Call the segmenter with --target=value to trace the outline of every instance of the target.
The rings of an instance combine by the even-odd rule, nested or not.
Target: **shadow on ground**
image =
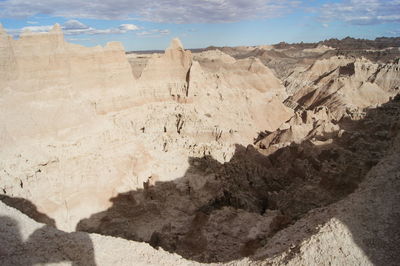
[[[20,211],[25,214],[29,217],[40,223],[43,223],[50,226],[56,227],[55,220],[49,217],[45,214],[38,211],[36,206],[33,203],[26,199],[22,198],[15,197],[11,197],[6,195],[0,195],[0,200],[9,206],[10,206]]]
[[[368,112],[363,119],[356,121],[345,119],[339,122],[341,128],[345,130],[340,136],[322,136],[317,139],[322,145],[316,145],[310,140],[280,149],[268,156],[263,155],[261,150],[257,150],[252,146],[244,147],[237,144],[235,154],[228,163],[222,164],[209,156],[189,159],[190,167],[182,178],[169,182],[155,182],[151,176],[142,189],[120,194],[110,201],[114,204],[107,210],[93,215],[78,224],[77,230],[97,233],[150,243],[155,248],[161,247],[167,251],[176,253],[188,259],[200,262],[226,262],[260,253],[274,235],[303,217],[311,210],[327,206],[344,198],[356,190],[370,169],[382,159],[399,130],[399,96],[392,101]],[[390,230],[386,232],[376,232],[371,241],[381,239],[379,244],[360,243],[365,239],[355,222],[351,217],[358,214],[354,213],[343,219],[352,233],[355,242],[363,249],[372,263],[393,262],[392,255],[395,247],[387,246],[400,242],[392,243],[382,243],[383,239],[379,234],[391,234]],[[329,212],[324,217],[309,225],[307,231],[297,243],[317,232],[318,224],[323,224],[333,217]],[[289,241],[278,247],[274,247],[274,251],[284,251],[294,244]],[[385,248],[389,248],[385,254],[378,252]],[[374,213],[373,203],[369,213]]]
[[[113,206],[82,221],[76,226],[78,231],[93,232],[148,243],[155,247],[179,254],[187,259],[200,262],[227,262],[246,257],[256,260],[261,260],[287,251],[287,261],[299,251],[299,243],[318,232],[318,227],[333,218],[341,220],[349,228],[355,243],[364,251],[371,263],[379,265],[399,265],[400,227],[399,165],[395,163],[385,166],[384,177],[376,180],[376,188],[361,195],[357,190],[368,172],[386,155],[400,129],[400,96],[378,108],[369,110],[363,119],[356,121],[345,119],[339,122],[341,128],[345,130],[340,136],[324,136],[280,149],[267,156],[263,154],[263,150],[237,145],[235,153],[229,162],[222,164],[208,156],[201,158],[189,158],[190,167],[182,178],[169,182],[158,182],[150,177],[144,188],[120,194],[111,200]],[[1,200],[25,213],[29,216],[48,225],[38,229],[23,241],[16,221],[8,217],[0,217],[0,253],[0,259],[5,265],[20,261],[27,265],[66,261],[73,262],[78,265],[95,265],[92,243],[87,234],[61,232],[52,227],[54,221],[42,213],[38,212],[35,206],[27,200],[3,196]],[[325,207],[345,198],[352,203],[347,210],[336,212]],[[303,221],[300,233],[292,228]],[[306,216],[315,215],[313,219],[301,220]],[[377,222],[386,226],[375,228]],[[316,141],[324,144],[315,146]],[[362,196],[353,197],[357,192]]]
[[[37,211],[35,205],[25,199],[2,196],[1,199],[4,203],[8,204],[24,212],[32,218],[37,219],[41,222],[46,222],[53,226],[46,225],[36,229],[32,227],[32,232],[25,241],[22,232],[26,233],[31,228],[20,228],[19,222],[12,218],[0,214],[0,265],[34,265],[48,263],[70,262],[73,265],[83,265],[96,266],[93,246],[92,242],[88,234],[76,232],[72,233],[66,233],[58,230],[54,227],[55,221],[44,214]]]

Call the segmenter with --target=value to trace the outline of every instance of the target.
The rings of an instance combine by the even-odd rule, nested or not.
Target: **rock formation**
[[[164,99],[168,97],[175,97],[178,99],[181,97],[188,97],[189,91],[189,73],[192,62],[191,51],[185,51],[179,39],[174,39],[166,50],[164,55],[155,55],[151,57],[142,72],[139,79],[140,85],[146,89],[140,91],[145,95],[150,95],[148,97]]]
[[[399,92],[400,83],[399,74],[399,61],[383,65],[377,64],[365,59],[353,59],[340,56],[316,61],[309,69],[305,70],[294,71],[286,80],[288,91],[292,95],[287,101],[298,103],[300,108],[307,109],[322,105],[329,107],[335,114],[337,121],[345,114],[348,109],[355,110],[361,110],[366,107],[387,102],[389,98],[395,95]]]
[[[8,195],[25,197],[33,202],[43,212],[55,219],[57,227],[66,230],[74,230],[76,223],[83,218],[110,206],[109,199],[119,193],[142,187],[149,178],[158,176],[158,181],[173,180],[183,175],[187,167],[188,156],[196,157],[212,154],[221,161],[228,160],[233,152],[235,143],[249,143],[257,132],[265,129],[274,130],[291,117],[292,111],[283,105],[284,88],[264,65],[259,64],[248,69],[249,65],[237,66],[244,77],[248,72],[256,82],[242,87],[247,82],[232,82],[236,75],[220,74],[204,70],[188,51],[184,50],[179,40],[175,39],[164,54],[150,57],[136,80],[120,43],[111,43],[104,47],[87,48],[65,42],[60,27],[56,25],[49,34],[23,33],[19,40],[14,40],[2,31],[1,58],[5,58],[1,70],[2,79],[0,113],[1,120],[6,122],[0,127],[1,145],[2,190]],[[264,116],[267,111],[274,111],[274,116]],[[42,194],[45,186],[47,193]],[[262,78],[263,83],[256,80]]]
[[[193,265],[203,263],[248,265],[253,264],[373,264],[398,265],[398,240],[399,188],[398,168],[400,99],[397,95],[399,88],[399,60],[375,60],[343,53],[335,42],[290,45],[283,43],[271,46],[210,48],[200,51],[186,51],[178,39],[174,39],[164,53],[126,55],[120,43],[110,43],[103,47],[88,48],[65,42],[59,25],[55,25],[48,34],[25,32],[16,41],[0,28],[0,175],[0,265],[74,262],[81,265],[140,264]],[[387,48],[368,43],[375,56]],[[360,54],[371,53],[360,49]]]

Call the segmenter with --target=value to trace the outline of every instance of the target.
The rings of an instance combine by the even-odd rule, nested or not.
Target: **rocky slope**
[[[336,203],[320,208],[310,205],[312,210],[296,222],[290,221],[276,211],[267,211],[262,215],[251,212],[245,212],[243,208],[233,207],[234,201],[216,202],[213,208],[199,210],[200,214],[196,215],[191,223],[191,229],[177,238],[182,237],[181,245],[190,248],[190,256],[204,252],[210,244],[223,250],[209,251],[213,256],[222,254],[238,245],[238,240],[248,239],[242,243],[239,259],[227,263],[227,265],[289,265],[308,264],[329,265],[333,264],[376,265],[398,265],[398,258],[400,239],[398,238],[400,207],[398,203],[400,199],[399,156],[400,142],[399,125],[395,123],[400,112],[400,98],[399,97],[377,109],[371,110],[363,121],[357,122],[345,123],[348,135],[345,139],[357,139],[344,154],[357,148],[365,138],[373,138],[391,148],[381,149],[377,158],[367,152],[352,161],[359,163],[347,165],[368,169],[374,165],[352,194]],[[142,228],[147,220],[142,220],[145,209],[138,192],[122,195],[118,201],[114,200],[113,212],[121,214],[117,220],[115,215],[105,216],[100,221],[104,226],[98,228],[107,234],[117,234],[119,238],[110,237],[80,232],[66,233],[49,226],[37,223],[18,211],[0,202],[0,261],[2,265],[23,265],[35,263],[47,263],[87,265],[107,265],[111,264],[128,265],[134,263],[140,265],[194,265],[198,263],[164,251],[160,248],[154,249],[147,244],[121,239],[120,237],[127,238],[128,229],[134,229],[132,221]],[[317,164],[335,175],[333,164],[341,162],[346,166],[346,160],[337,160],[338,156],[332,155],[325,157],[326,152],[330,153],[331,149],[326,147],[311,154],[316,159],[325,160],[326,163]],[[160,196],[157,192],[166,184],[160,184],[147,189],[148,205],[147,213],[153,212],[157,216],[166,212],[155,204]],[[153,236],[150,242],[153,246],[163,246],[175,239],[167,236],[177,228],[172,225]],[[312,201],[323,195],[310,186],[302,187],[294,178],[293,187],[305,189],[304,194]],[[351,175],[338,184],[324,182],[320,184],[322,189],[332,188],[354,183]],[[302,206],[300,201],[302,192],[297,192],[285,194],[294,199],[294,205]],[[24,210],[34,217],[42,216],[30,202],[25,202],[24,206],[31,206],[30,211]],[[170,203],[174,197],[182,197],[183,192],[177,194],[163,195]],[[250,163],[265,167],[262,161],[253,158]],[[304,181],[308,182],[315,173],[309,172]],[[19,199],[8,199],[7,205],[15,204]],[[129,215],[133,214],[145,223],[141,224]],[[150,224],[148,228],[154,227],[154,220],[149,219]],[[208,235],[213,227],[217,229],[212,235]],[[302,161],[312,162],[311,156]],[[384,134],[380,129],[390,127]],[[333,151],[342,149],[346,147],[337,147]],[[123,231],[120,225],[125,220]],[[202,164],[195,164],[200,170]],[[343,141],[338,139],[337,146]],[[291,161],[290,157],[283,165]],[[174,193],[177,188],[171,188]],[[224,265],[220,262],[214,265]],[[110,222],[114,219],[114,225]]]
[[[1,125],[1,193],[11,196],[23,197],[31,201],[43,212],[55,219],[57,227],[66,230],[74,230],[76,225],[81,219],[110,206],[109,199],[121,192],[141,188],[148,179],[163,181],[172,180],[182,176],[188,167],[188,157],[201,157],[209,154],[221,161],[229,160],[233,153],[235,143],[249,144],[257,131],[266,129],[275,130],[292,115],[292,110],[283,105],[284,88],[265,66],[251,63],[240,64],[233,63],[237,71],[242,73],[242,80],[233,74],[206,71],[192,56],[190,52],[184,50],[179,40],[174,40],[164,54],[152,55],[136,79],[120,44],[109,44],[105,47],[86,48],[64,42],[62,31],[57,26],[48,34],[24,33],[19,40],[14,40],[5,33],[1,34],[2,48],[2,80],[0,109]],[[253,82],[244,87],[246,72]],[[275,111],[275,116],[264,116],[269,109]],[[39,49],[37,45],[48,49]],[[249,64],[255,65],[248,69]]]
[[[357,56],[339,55],[340,50],[325,45],[237,47],[193,52],[185,50],[178,39],[174,39],[164,53],[126,55],[121,44],[111,43],[103,47],[88,48],[66,43],[57,24],[49,34],[24,33],[18,41],[0,30],[0,116],[2,123],[0,129],[0,189],[0,242],[0,265],[46,263],[72,263],[80,265],[139,264],[191,264],[208,263],[238,265],[263,264],[374,264],[397,265],[399,209],[399,97],[399,61],[379,62]]]
[[[341,40],[335,39],[331,39],[314,43],[293,43],[291,44],[283,42],[273,45],[264,45],[249,47],[209,47],[205,50],[220,50],[232,56],[237,59],[252,57],[257,57],[266,65],[273,70],[278,77],[283,80],[292,73],[295,68],[300,66],[306,68],[319,59],[326,59],[335,56],[339,56],[353,58],[366,58],[374,63],[383,64],[390,63],[400,57],[400,38],[388,38],[384,37],[373,40],[357,39],[347,37]]]
[[[158,182],[143,189],[121,194],[112,199],[113,206],[105,211],[94,215],[80,222],[77,228],[80,230],[122,237],[128,239],[147,242],[156,247],[160,246],[164,249],[181,255],[186,258],[204,262],[218,262],[229,261],[252,254],[259,248],[265,245],[275,233],[288,225],[301,218],[311,210],[328,205],[345,197],[356,189],[372,167],[382,160],[399,130],[396,120],[400,113],[398,97],[395,102],[388,104],[380,109],[370,111],[359,121],[344,119],[339,123],[333,122],[325,108],[312,113],[306,111],[302,116],[306,121],[305,126],[297,124],[297,128],[304,127],[309,131],[302,135],[294,130],[296,124],[291,120],[289,129],[272,134],[280,149],[267,149],[269,156],[264,155],[264,149],[258,151],[251,147],[237,146],[234,156],[228,163],[221,164],[209,157],[198,159],[191,159],[189,168],[183,177],[173,182]],[[262,139],[264,147],[270,148],[271,144]],[[287,142],[289,146],[283,148]]]
[[[296,109],[312,109],[318,106],[325,106],[333,111],[337,121],[350,110],[353,113],[358,110],[386,102],[393,96],[399,93],[400,83],[400,66],[398,60],[392,63],[384,64],[377,64],[363,58],[350,58],[341,56],[337,57],[334,56],[328,59],[317,60],[311,67],[305,70],[301,69],[295,69],[292,74],[287,77],[285,83],[288,93],[292,95],[287,101],[289,103],[297,103]]]

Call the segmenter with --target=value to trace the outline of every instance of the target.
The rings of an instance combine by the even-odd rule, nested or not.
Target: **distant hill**
[[[396,47],[400,47],[400,37],[379,37],[374,40],[351,38],[353,37],[347,37],[340,40],[340,39],[333,38],[319,42],[309,43],[302,42],[298,43],[290,43],[282,42],[272,45],[273,48],[278,49],[290,49],[288,48],[305,49],[316,48],[317,46],[322,45],[328,46],[339,50],[346,51],[355,51],[373,49],[382,49]],[[211,46],[204,48],[186,49],[195,52],[201,52],[207,50],[217,50],[215,49],[224,50],[232,49],[235,47],[226,47]],[[163,50],[144,50],[142,51],[128,51],[127,54],[132,53],[142,54],[163,53]]]

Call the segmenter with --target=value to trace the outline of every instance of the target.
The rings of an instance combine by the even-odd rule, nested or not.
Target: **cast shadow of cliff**
[[[0,201],[4,202],[5,204],[18,210],[34,220],[40,223],[42,223],[51,226],[56,227],[55,220],[49,217],[45,214],[39,211],[38,210],[37,208],[33,203],[26,199],[17,197],[13,197],[6,195],[2,194],[4,195],[0,195]]]
[[[267,156],[252,146],[244,147],[237,144],[235,153],[229,162],[222,164],[207,155],[202,158],[189,158],[189,167],[184,176],[176,180],[167,182],[158,182],[152,177],[144,184],[144,188],[120,194],[111,199],[112,207],[79,222],[76,229],[80,231],[93,232],[148,243],[154,247],[178,254],[187,259],[200,262],[227,262],[246,257],[256,260],[274,256],[288,250],[287,260],[296,253],[301,242],[317,232],[319,226],[338,216],[351,232],[355,243],[362,249],[372,263],[378,264],[398,262],[398,258],[392,255],[398,251],[399,240],[389,243],[382,241],[373,247],[365,242],[365,231],[358,229],[365,222],[356,215],[365,212],[362,205],[358,205],[344,215],[328,211],[307,223],[301,234],[294,234],[284,241],[279,241],[279,236],[294,226],[296,222],[313,212],[324,212],[328,206],[347,197],[357,189],[370,169],[376,165],[389,149],[393,137],[398,133],[400,126],[394,123],[399,115],[400,96],[378,108],[369,110],[364,118],[357,121],[346,119],[339,122],[344,132],[339,136],[321,136],[313,142],[309,140],[280,149]],[[392,231],[373,233],[371,240],[382,239],[378,234],[385,234],[391,239]],[[378,205],[371,205],[367,213],[379,215]],[[251,223],[268,224],[265,228],[254,230],[258,226]],[[273,248],[274,253],[269,252],[269,247]]]
[[[48,224],[34,230],[25,241],[24,241],[18,221],[4,214],[0,214],[0,265],[32,265],[65,262],[71,262],[72,265],[83,265],[96,266],[93,244],[87,233],[78,232],[68,233],[55,229],[55,221],[46,215],[37,211],[36,206],[28,200],[20,198],[15,198],[8,196],[2,195],[1,200],[6,204],[19,210],[28,216],[40,222]],[[29,230],[29,228],[23,228],[23,231]]]

